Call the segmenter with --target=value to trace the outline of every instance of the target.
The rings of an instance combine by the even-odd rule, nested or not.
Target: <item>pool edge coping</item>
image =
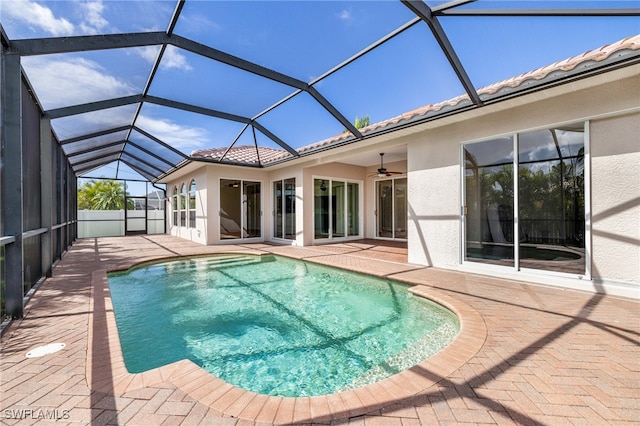
[[[415,366],[377,382],[355,389],[327,395],[307,397],[287,397],[263,395],[236,387],[211,374],[189,360],[183,360],[140,373],[129,373],[125,365],[107,279],[107,273],[126,270],[144,263],[159,261],[172,261],[193,255],[164,257],[134,262],[126,268],[117,268],[113,270],[99,269],[91,273],[90,311],[88,325],[88,342],[86,372],[87,384],[92,390],[105,393],[122,394],[166,382],[171,384],[196,400],[223,415],[256,422],[281,424],[318,422],[335,420],[362,415],[416,396],[442,380],[470,360],[482,348],[487,336],[486,325],[480,314],[468,304],[426,285],[414,284],[407,291],[445,306],[457,316],[460,323],[460,331],[454,340],[443,349]],[[218,254],[272,254],[274,253],[237,250]],[[94,334],[99,328],[103,335],[101,339]],[[102,308],[103,312],[96,312],[96,303]],[[197,257],[216,255],[210,252]],[[389,277],[382,278],[403,282]],[[292,418],[286,413],[293,413]]]

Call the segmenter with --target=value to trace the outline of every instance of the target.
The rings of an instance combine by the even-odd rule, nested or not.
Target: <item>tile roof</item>
[[[599,48],[511,78],[489,85],[478,90],[478,94],[483,101],[499,98],[522,89],[529,89],[566,76],[571,73],[589,69],[611,58],[615,59],[616,55],[623,51],[640,51],[640,34],[639,34]],[[395,117],[359,129],[362,134],[378,132],[385,128],[435,115],[461,107],[473,105],[468,95],[464,94],[449,100],[424,106],[404,113]],[[287,151],[279,149],[259,147],[260,162],[256,157],[256,150],[255,146],[232,147],[224,160],[263,165],[290,157],[294,158]],[[345,132],[327,139],[295,149],[298,153],[302,154],[330,148],[354,138],[351,133]],[[199,157],[220,158],[227,148],[216,148],[194,151],[191,156]]]
[[[224,156],[225,152],[228,147],[197,150],[192,152],[191,156],[197,158],[204,158],[216,160],[224,160],[230,162],[234,162],[259,165],[274,161],[275,160],[285,158],[292,155],[286,150],[259,146],[257,149],[255,145],[245,145],[241,146],[232,146]]]

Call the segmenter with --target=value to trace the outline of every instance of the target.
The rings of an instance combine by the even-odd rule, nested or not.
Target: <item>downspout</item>
[[[165,202],[164,214],[164,234],[168,233],[167,232],[167,217],[166,211],[167,213],[166,204],[167,198],[166,193],[166,189],[156,186],[155,182],[154,184],[153,182],[152,185],[153,187],[162,191],[164,195],[163,196],[163,201]]]

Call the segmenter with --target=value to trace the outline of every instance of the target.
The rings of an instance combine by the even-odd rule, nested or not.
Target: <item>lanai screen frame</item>
[[[3,249],[6,280],[10,284],[6,292],[8,314],[15,319],[23,315],[24,241],[34,238],[41,238],[42,276],[49,276],[53,264],[71,244],[76,237],[77,206],[75,201],[78,176],[91,177],[92,172],[109,163],[125,164],[153,184],[191,162],[223,164],[260,168],[367,139],[558,85],[640,62],[640,52],[627,52],[599,63],[549,77],[535,83],[492,94],[480,94],[471,83],[468,73],[439,20],[445,16],[548,17],[640,16],[640,8],[560,9],[469,9],[463,7],[474,0],[455,0],[432,7],[421,1],[400,0],[415,17],[312,80],[307,82],[175,34],[175,29],[186,1],[178,0],[166,30],[153,32],[25,39],[11,40],[0,25],[2,89],[3,96],[0,106],[3,162],[0,187],[3,207],[0,228],[0,245]],[[319,83],[399,36],[417,25],[426,25],[466,93],[462,101],[424,115],[416,115],[362,132],[316,88]],[[146,83],[140,93],[93,102],[48,109],[44,109],[33,86],[21,66],[21,58],[58,53],[81,52],[159,45],[160,51],[148,74]],[[151,95],[149,91],[168,46],[175,47],[289,87],[294,92],[256,115],[245,116]],[[238,123],[243,130],[230,142],[221,158],[211,159],[185,154],[157,136],[144,130],[137,123],[141,108],[147,104],[200,114]],[[295,98],[299,94],[306,94],[347,130],[346,135],[329,144],[322,144],[303,150],[294,149],[291,143],[280,138],[260,122],[260,118]],[[23,89],[29,93],[29,99],[40,111],[40,174],[58,176],[54,182],[41,181],[41,194],[50,194],[42,199],[40,212],[24,211],[23,201],[29,190],[22,183],[27,172],[20,167],[25,158],[22,146],[24,128],[29,124],[21,121]],[[132,107],[136,111],[131,122],[94,130],[67,138],[59,138],[51,124],[51,120],[121,107]],[[244,131],[250,131],[258,154],[258,132],[287,153],[282,158],[269,162],[244,162],[227,159],[227,155]],[[26,229],[25,222],[40,222],[40,227]],[[24,214],[32,215],[25,221]]]
[[[160,50],[149,72],[145,86],[139,94],[44,110],[42,115],[51,120],[126,106],[136,108],[131,123],[95,131],[61,140],[60,144],[84,153],[83,162],[73,162],[77,152],[69,156],[75,174],[91,177],[91,172],[110,162],[124,163],[150,182],[156,182],[193,161],[219,163],[261,168],[318,152],[330,148],[323,145],[299,152],[259,121],[264,115],[283,106],[302,93],[306,93],[345,129],[347,135],[336,143],[329,144],[331,148],[356,142],[413,125],[480,107],[578,78],[640,61],[639,54],[617,59],[590,69],[577,70],[563,76],[501,93],[481,95],[474,86],[464,65],[439,20],[444,17],[573,17],[640,16],[640,8],[556,9],[502,9],[464,8],[476,0],[456,0],[431,7],[423,1],[399,0],[415,17],[319,76],[307,82],[178,35],[174,31],[187,0],[178,0],[166,31],[159,31],[117,34],[107,34],[10,40],[2,30],[2,47],[17,54],[21,57],[151,46],[159,46]],[[413,118],[363,133],[352,124],[345,114],[328,101],[317,87],[323,81],[362,57],[369,54],[416,25],[426,25],[464,90],[466,100],[427,115]],[[294,92],[253,116],[243,116],[148,94],[169,46],[177,48],[281,84],[290,88]],[[235,139],[228,141],[227,150],[220,158],[195,157],[179,151],[166,142],[142,129],[137,122],[144,104],[159,106],[203,115],[241,124],[242,130]],[[258,162],[231,161],[226,155],[246,131],[252,133]],[[265,164],[259,157],[256,130],[289,154]],[[153,142],[154,150],[142,146],[132,139],[132,134],[141,135]],[[115,134],[115,139],[97,145],[90,140]],[[171,152],[171,160],[159,152]]]

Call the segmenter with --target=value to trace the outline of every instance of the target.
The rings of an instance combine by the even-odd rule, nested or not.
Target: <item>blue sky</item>
[[[398,1],[213,1],[187,0],[174,33],[307,82],[313,82],[324,73],[414,17],[411,11]],[[640,33],[639,17],[593,18],[478,18],[444,17],[440,20],[476,89]],[[424,23],[420,23],[367,55],[313,86],[351,121],[368,114],[373,124],[427,104],[448,100],[465,92]],[[141,93],[159,47],[139,48],[30,57],[23,58],[23,67],[46,109]],[[0,21],[11,39],[166,30],[175,6],[175,1],[74,1],[1,0]],[[294,89],[169,46],[149,94],[251,117],[292,93]],[[195,149],[227,146],[244,127],[235,123],[158,106],[145,105],[136,125],[188,154]],[[344,127],[305,93],[259,119],[260,123],[294,148],[310,144],[343,132]],[[85,131],[131,123],[133,107],[126,107],[53,121],[54,129],[61,139],[77,136]],[[640,0],[614,1],[480,1],[464,7],[475,8],[563,8],[640,7]],[[260,133],[257,140],[265,146],[277,146]],[[242,135],[238,144],[252,144],[252,134]],[[442,2],[427,1],[432,6]]]

